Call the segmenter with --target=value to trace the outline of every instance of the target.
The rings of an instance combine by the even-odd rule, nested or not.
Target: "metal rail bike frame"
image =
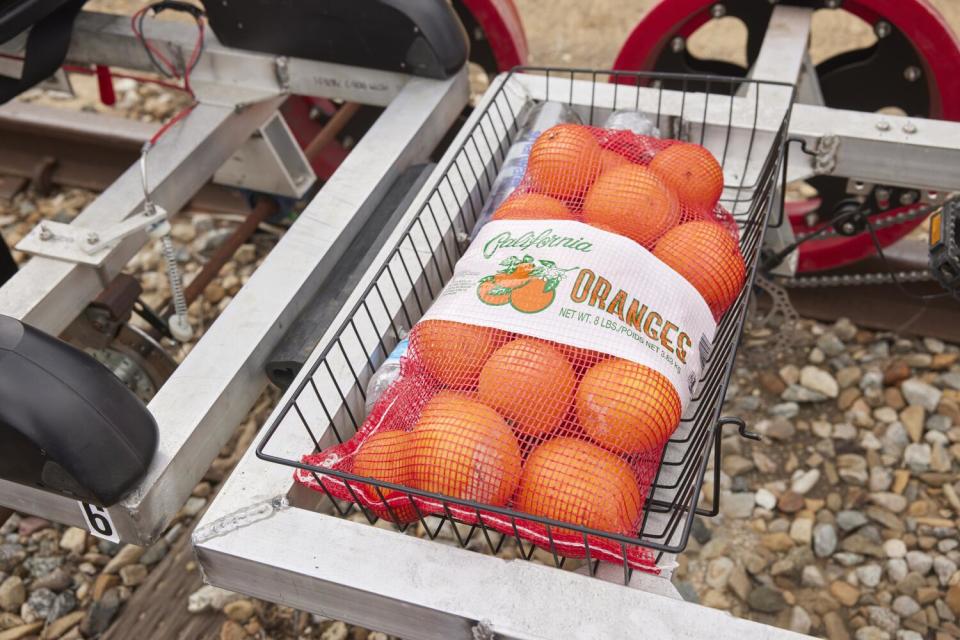
[[[293,485],[289,468],[259,460],[255,451],[267,434],[261,433],[241,460],[196,529],[193,541],[206,580],[212,584],[408,638],[547,638],[570,637],[637,638],[796,638],[798,634],[735,618],[718,611],[682,602],[669,581],[635,572],[628,586],[623,586],[621,568],[607,564],[595,578],[524,561],[500,559],[332,516],[303,507],[323,502],[320,494],[305,495]],[[784,181],[830,173],[869,183],[910,186],[941,193],[960,188],[960,124],[832,109],[817,104],[819,92],[805,62],[812,10],[778,6],[751,78],[796,84],[799,95],[789,127],[791,140],[811,153],[793,149],[785,166]],[[317,329],[324,337],[276,410],[282,409],[354,305],[352,298],[330,326]],[[758,136],[773,140],[778,124],[775,103],[766,113],[762,108],[754,125]],[[298,456],[300,444],[276,434],[271,447],[281,455]],[[426,187],[397,226],[404,227],[424,202]],[[767,233],[768,242],[787,243],[782,226]],[[473,120],[465,125],[448,154],[461,145]],[[505,78],[501,75],[487,93],[488,98]],[[575,85],[571,90],[571,102],[577,102]],[[772,217],[786,217],[775,207]]]
[[[439,82],[401,74],[248,52],[223,47],[209,34],[204,53],[190,78],[199,102],[192,112],[157,143],[148,158],[152,199],[173,216],[260,127],[269,121],[289,93],[318,96],[386,107],[382,115],[309,205],[148,406],[161,431],[158,450],[143,481],[108,513],[121,540],[146,545],[161,534],[268,383],[263,369],[267,357],[333,265],[339,260],[395,177],[409,165],[424,161],[468,102],[467,72]],[[56,335],[65,328],[148,241],[143,231],[122,239],[94,266],[35,255],[0,291],[0,312]],[[146,71],[154,68],[130,30],[128,17],[83,12],[77,20],[68,59],[73,63],[114,65]],[[143,208],[144,197],[137,165],[130,168],[78,216],[72,225],[103,234]],[[0,505],[72,525],[87,527],[77,500],[0,479]],[[195,31],[183,23],[157,22],[150,37],[173,60],[185,60],[194,45]]]

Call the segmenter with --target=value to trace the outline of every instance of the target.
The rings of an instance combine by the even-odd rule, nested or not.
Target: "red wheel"
[[[960,61],[960,44],[939,13],[924,0],[843,0],[841,7],[872,26],[878,41],[866,48],[843,53],[817,64],[817,71],[826,106],[872,112],[893,106],[909,116],[960,120],[960,84],[953,79],[953,70]],[[646,15],[627,39],[616,60],[615,70],[647,70],[744,76],[748,69],[728,62],[699,58],[687,51],[686,42],[700,27],[717,16],[732,16],[742,21],[747,29],[746,57],[750,66],[757,57],[773,7],[772,3],[744,0],[663,0]],[[830,224],[838,212],[851,205],[844,177],[818,176],[807,181],[818,191],[816,199],[788,203],[787,211],[795,233],[802,236]],[[800,245],[798,271],[807,272],[834,268],[862,259],[875,252],[868,232],[854,235],[815,239]],[[857,205],[876,223],[906,212],[919,195],[914,190],[877,186]],[[916,219],[880,229],[877,234],[882,246],[889,246],[923,222]],[[878,197],[877,191],[889,193],[889,197]]]

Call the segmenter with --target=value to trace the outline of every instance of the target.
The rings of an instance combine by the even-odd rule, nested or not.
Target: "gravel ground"
[[[762,444],[726,437],[721,477],[721,517],[697,521],[688,551],[681,555],[676,580],[686,597],[731,613],[835,640],[960,638],[960,496],[960,351],[956,346],[860,330],[844,321],[830,327],[805,320],[791,349],[771,355],[772,331],[759,327],[748,334],[728,396],[727,412],[744,416],[764,437]],[[0,640],[94,637],[107,629],[126,601],[194,522],[267,416],[277,394],[268,391],[222,452],[162,540],[147,549],[102,543],[81,530],[16,515],[0,526]],[[519,0],[534,64],[608,67],[633,25],[653,4],[652,0],[575,2],[571,0]],[[222,609],[219,638],[319,638],[323,640],[387,640],[383,634],[202,587],[183,604],[192,611]],[[69,100],[33,92],[26,99],[162,122],[187,103],[183,95],[120,81],[116,108],[99,105],[93,81],[75,77],[79,98]],[[86,191],[66,189],[42,196],[27,192],[0,206],[0,230],[12,245],[42,218],[70,221],[95,195]],[[189,311],[200,336],[260,263],[277,237],[265,231],[244,246]],[[187,281],[192,277],[235,222],[217,216],[193,213],[180,219],[173,229]],[[836,12],[820,12],[815,18],[813,49],[815,61],[870,41],[870,30],[854,19],[839,19]],[[743,32],[733,20],[718,20],[689,43],[695,52],[742,62]],[[160,304],[169,294],[156,244],[148,246],[128,267],[143,282],[147,303]],[[125,13],[145,3],[126,0],[92,0],[90,8]],[[954,25],[960,24],[960,4],[953,0],[932,1]],[[181,359],[192,345],[170,346],[172,354]]]

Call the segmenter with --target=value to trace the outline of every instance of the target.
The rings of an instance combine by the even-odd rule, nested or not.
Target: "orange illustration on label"
[[[548,308],[556,298],[556,288],[565,277],[566,273],[575,269],[561,269],[551,260],[537,260],[528,254],[521,257],[512,256],[498,263],[502,268],[493,275],[486,276],[480,280],[477,289],[478,298],[487,305],[498,306],[509,304],[517,311],[530,314],[540,312]]]

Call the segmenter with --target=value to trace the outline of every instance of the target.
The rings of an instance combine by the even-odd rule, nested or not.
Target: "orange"
[[[378,431],[364,440],[354,457],[352,472],[356,475],[395,484],[410,485],[412,481],[414,441],[410,432],[398,430]],[[406,504],[396,507],[392,506],[388,509],[381,499],[385,500],[395,495],[404,495],[400,491],[383,488],[378,489],[372,485],[364,485],[363,490],[377,507],[384,507],[378,512],[385,517],[391,515],[400,520],[410,519],[416,515],[412,505]]]
[[[476,385],[477,379],[484,364],[497,345],[497,339],[502,333],[494,329],[445,320],[427,320],[416,324],[410,336],[410,347],[431,375],[445,386],[460,389],[471,389]]]
[[[603,149],[601,152],[602,171],[606,171],[615,167],[627,164],[630,164],[630,161],[622,155],[614,151],[607,149]]]
[[[686,143],[679,143],[666,148],[656,154],[649,166],[664,182],[676,192],[680,200],[695,210],[712,211],[718,202],[723,190],[724,177],[722,169],[710,151],[699,145]]]
[[[691,221],[674,228],[659,241],[653,254],[685,278],[699,291],[716,317],[722,316],[739,294],[745,281],[745,265],[737,242],[728,230],[718,223],[707,221]]]
[[[518,486],[521,471],[521,453],[519,445],[510,427],[493,409],[464,395],[449,391],[442,391],[426,404],[412,432],[416,448],[413,483],[422,490],[496,506],[506,505]]]
[[[576,397],[576,409],[579,422],[586,433],[598,443],[613,450],[630,454],[658,449],[665,443],[677,426],[681,417],[681,405],[678,393],[666,377],[651,368],[619,358],[612,358],[599,363],[588,370],[581,381]]]
[[[576,382],[573,369],[562,353],[548,343],[531,338],[519,338],[507,343],[492,354],[480,372],[478,387],[478,399],[499,411],[503,416],[512,421],[514,427],[521,435],[542,436],[554,430],[565,415],[571,403]]]
[[[510,271],[506,273],[499,273],[494,276],[494,281],[498,286],[511,289],[527,284],[530,279],[530,275],[535,268],[534,262],[525,262],[519,264]]]
[[[626,164],[612,169],[603,173],[588,191],[583,206],[583,220],[589,224],[603,228],[609,228],[632,239],[648,248],[652,248],[659,237],[679,221],[679,204],[674,193],[649,169],[640,165]]]
[[[634,533],[640,516],[642,501],[641,492],[630,466],[616,455],[590,443],[570,438],[557,438],[541,445],[532,452],[526,461],[515,506],[520,510],[533,515],[562,521],[587,528],[622,534]]]
[[[498,284],[493,280],[484,280],[478,286],[477,293],[480,300],[489,305],[498,306],[506,304],[510,302],[510,292],[505,288]]]
[[[556,289],[546,290],[547,282],[543,279],[538,277],[530,279],[527,283],[520,287],[513,290],[511,294],[511,304],[515,310],[525,313],[536,313],[544,310],[552,303],[556,294]]]
[[[525,177],[535,191],[562,199],[568,199],[580,196],[598,176],[602,168],[602,158],[601,149],[595,137],[587,127],[571,124],[560,124],[547,130],[537,138],[530,151]]]
[[[536,193],[513,194],[499,206],[492,216],[492,220],[532,220],[551,219],[574,220],[574,215],[565,204],[556,198]]]

